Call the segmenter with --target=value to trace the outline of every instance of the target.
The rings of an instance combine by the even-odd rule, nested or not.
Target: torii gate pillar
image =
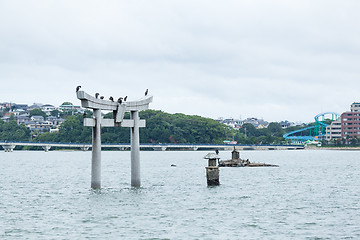
[[[95,126],[93,126],[92,133],[92,156],[91,175],[91,186],[93,189],[102,187],[101,186],[101,110],[99,109],[93,109],[93,113],[95,120]]]
[[[134,121],[134,125],[131,129],[131,186],[134,187],[140,187],[141,183],[140,178],[140,154],[139,133],[139,112],[137,111],[131,111],[130,114],[131,119]]]

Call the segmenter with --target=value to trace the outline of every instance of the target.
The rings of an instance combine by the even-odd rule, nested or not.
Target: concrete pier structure
[[[153,147],[154,151],[166,151],[167,147],[165,146],[160,146],[156,147]]]
[[[51,150],[51,145],[45,145],[41,147],[43,148],[45,152],[49,152],[50,148]]]
[[[89,149],[89,147],[85,146],[83,146],[79,148],[83,151],[88,151]]]
[[[304,145],[252,145],[250,148],[249,145],[236,145],[230,146],[226,144],[176,144],[170,143],[166,144],[162,143],[140,143],[140,148],[159,150],[159,151],[172,150],[192,151],[199,150],[227,150],[231,151],[234,147],[238,150],[281,150],[303,150],[305,149]],[[87,144],[81,143],[58,143],[36,142],[0,142],[0,146],[12,144],[14,148],[17,146],[25,146],[42,147],[46,145],[53,147],[62,148],[78,148],[84,151],[88,151],[92,146],[91,142]],[[118,149],[122,151],[127,150],[131,148],[131,143],[114,143],[112,144],[102,144],[103,147],[109,148]],[[114,126],[114,122],[113,119],[101,119],[101,123],[102,127],[110,126]],[[132,125],[130,119],[124,119],[120,126],[125,127],[131,127]],[[83,122],[89,122],[89,126],[93,127],[95,123],[94,119],[85,118]],[[145,127],[146,124],[145,121],[140,119],[139,123],[140,127]]]
[[[4,150],[4,152],[13,152],[13,151],[16,146],[15,144],[10,144],[12,143],[6,144],[7,143],[3,144],[2,145],[2,146]]]

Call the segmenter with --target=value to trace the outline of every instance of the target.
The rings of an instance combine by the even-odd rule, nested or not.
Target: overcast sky
[[[349,110],[351,102],[360,101],[360,0],[336,1],[329,0],[269,1],[235,1],[203,0],[158,1],[154,0],[130,1],[63,1],[41,0],[32,1],[0,0],[0,77],[1,81],[0,102],[10,102],[31,104],[35,102],[48,103],[58,106],[65,101],[80,105],[75,93],[76,86],[81,85],[83,90],[90,94],[98,92],[107,98],[111,95],[116,98],[127,95],[130,101],[141,97],[147,88],[154,99],[151,108],[173,113],[182,113],[214,118],[223,117],[243,118],[254,117],[263,118],[268,121],[279,121],[283,120],[311,122],[316,114],[327,111],[342,112]]]

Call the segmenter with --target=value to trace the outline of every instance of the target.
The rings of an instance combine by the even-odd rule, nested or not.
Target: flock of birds
[[[121,97],[116,101],[121,104],[122,102],[126,102],[127,100],[127,96],[123,97],[125,98]],[[78,92],[80,90],[81,86],[77,86],[76,88],[76,92]],[[110,101],[114,102],[114,100],[112,96],[110,96],[109,99]],[[148,94],[148,89],[146,89],[145,94],[146,97]],[[97,98],[99,98],[99,93],[96,93],[95,96]],[[104,96],[100,96],[100,99],[104,99]]]

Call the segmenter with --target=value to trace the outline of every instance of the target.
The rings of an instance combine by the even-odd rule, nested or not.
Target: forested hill
[[[225,125],[211,119],[198,116],[193,116],[182,114],[171,114],[156,110],[148,110],[140,112],[140,118],[146,120],[146,128],[140,128],[140,142],[145,143],[223,143],[223,141],[232,137],[235,133]],[[79,114],[77,115],[68,117],[65,122],[61,125],[58,133],[44,133],[35,138],[34,141],[45,142],[61,142],[84,143],[90,143],[92,136],[91,127],[83,127],[83,116]],[[102,128],[102,143],[126,143],[130,142],[130,128],[110,127],[108,128]],[[112,118],[112,112],[104,116],[106,118]],[[125,118],[129,118],[129,114],[125,114]]]

